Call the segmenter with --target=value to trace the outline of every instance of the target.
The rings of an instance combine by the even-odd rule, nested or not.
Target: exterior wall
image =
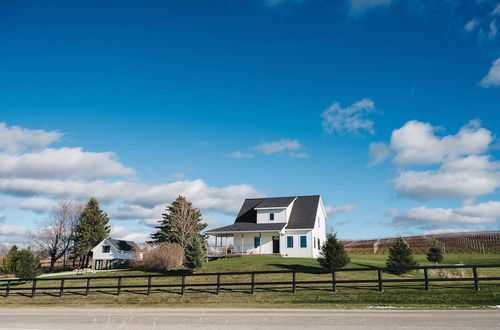
[[[239,253],[241,252],[251,254],[273,254],[273,248],[272,237],[280,235],[277,233],[269,233],[267,232],[263,233],[234,233],[234,251]],[[261,238],[260,247],[254,248],[254,237],[259,236],[259,234]]]
[[[281,238],[281,248],[282,254],[288,257],[293,257],[310,258],[315,257],[313,249],[312,230],[285,230],[285,234]],[[300,248],[300,236],[306,236],[306,240],[307,248]],[[291,236],[293,239],[293,248],[287,248],[287,236]]]
[[[257,223],[286,223],[287,221],[287,209],[267,209],[263,210],[257,210]],[[269,219],[269,215],[270,213],[274,213],[274,220],[270,221]]]
[[[93,259],[96,260],[110,260],[117,259],[130,260],[134,259],[134,255],[128,252],[118,250],[106,240],[104,240],[92,249],[93,255]],[[102,251],[102,247],[105,246],[110,246],[110,252],[108,253],[103,253]]]
[[[312,238],[317,240],[319,237],[320,243],[315,246],[312,243],[313,249],[313,257],[316,258],[319,256],[320,249],[326,238],[326,212],[324,208],[323,204],[320,198],[320,202],[318,204],[318,210],[317,210],[315,226],[312,232]]]

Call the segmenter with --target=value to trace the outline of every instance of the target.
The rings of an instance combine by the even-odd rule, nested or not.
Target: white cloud
[[[480,122],[476,120],[469,122],[466,126],[462,127],[456,135],[451,135],[439,137],[434,134],[436,128],[427,123],[412,120],[408,122],[401,128],[393,131],[391,138],[391,149],[395,151],[396,155],[393,160],[399,165],[421,165],[438,164],[449,158],[453,158],[464,155],[473,154],[480,154],[486,151],[493,140],[492,135],[490,131],[480,127]]]
[[[342,134],[348,133],[357,135],[364,131],[366,131],[373,135],[375,132],[373,127],[374,123],[372,120],[363,118],[370,113],[376,112],[374,102],[369,99],[363,99],[356,102],[346,108],[342,108],[339,102],[335,103],[325,110],[323,111],[322,116],[323,119],[322,124],[324,130],[327,134],[331,134],[335,132]]]
[[[130,230],[123,226],[113,225],[111,228],[110,236],[115,239],[134,241],[136,243],[141,244],[146,242],[146,241],[151,239],[150,234],[152,233],[145,232],[143,229],[139,230]]]
[[[241,204],[246,197],[260,197],[264,194],[250,185],[243,184],[224,187],[220,188],[207,185],[203,180],[181,181],[170,183],[153,185],[140,182],[96,180],[92,181],[74,180],[58,180],[22,179],[0,179],[0,193],[26,197],[47,196],[54,198],[83,200],[93,197],[104,203],[109,203],[117,201],[122,201],[128,204],[141,206],[149,208],[171,202],[179,195],[186,196],[195,206],[204,210],[212,210],[232,214],[237,213]]]
[[[289,150],[294,151],[302,149],[303,147],[298,140],[286,139],[279,139],[281,140],[270,142],[265,142],[258,145],[254,147],[255,151],[266,154],[270,154],[277,153]]]
[[[382,142],[378,142],[376,143],[374,142],[369,144],[369,152],[371,160],[370,164],[368,165],[373,166],[381,163],[386,160],[389,156],[390,152],[390,148],[389,147],[386,143]]]
[[[500,15],[500,3],[499,5],[498,3],[494,9],[491,14],[494,15]]]
[[[349,0],[350,7],[351,9],[351,13],[355,14],[359,14],[375,8],[378,7],[385,7],[389,6],[392,2],[392,0]]]
[[[57,131],[53,131],[35,130],[23,128],[16,126],[8,126],[4,123],[0,123],[0,150],[4,150],[10,153],[14,153],[28,149],[32,149],[37,150],[42,149],[54,142],[58,141],[63,135],[63,134]]]
[[[175,181],[183,180],[187,177],[186,176],[185,174],[180,172],[178,172],[171,174],[169,177],[169,179]]]
[[[238,150],[239,151],[236,151],[226,155],[227,157],[232,158],[253,158],[254,156],[253,154],[249,153],[245,153]]]
[[[336,215],[337,214],[344,213],[356,210],[358,207],[358,206],[354,204],[349,204],[351,205],[345,205],[337,207],[327,206],[325,206],[325,210],[328,216]]]
[[[48,213],[51,209],[57,205],[57,201],[50,199],[35,197],[31,197],[33,198],[28,198],[24,199],[19,203],[18,207],[21,209],[30,210],[37,213]]]
[[[310,157],[307,153],[301,152],[289,152],[288,156],[295,158],[308,158]]]
[[[467,32],[471,32],[475,30],[478,25],[479,21],[478,23],[477,19],[473,19],[469,21],[468,21],[464,27],[464,28]]]
[[[25,227],[21,226],[5,224],[0,224],[0,241],[2,244],[11,245],[15,244],[19,246],[24,246],[26,241],[26,235],[28,231]]]
[[[60,178],[64,177],[77,178],[95,178],[109,176],[125,176],[134,174],[134,170],[125,166],[118,161],[113,153],[109,152],[85,152],[80,148],[66,148],[54,149],[50,148],[35,152],[14,155],[5,153],[0,153],[0,177],[48,178]]]
[[[493,61],[488,73],[480,82],[480,86],[486,88],[491,87],[495,87],[500,86],[500,58],[497,58],[497,59]]]
[[[394,188],[399,194],[416,199],[422,200],[440,198],[466,198],[478,196],[494,192],[500,185],[500,175],[496,172],[467,170],[459,171],[450,171],[441,169],[437,171],[404,171],[394,180],[395,184]]]
[[[496,21],[494,20],[492,20],[489,25],[489,29],[488,36],[490,39],[495,39],[498,31],[496,25]]]
[[[456,224],[463,224],[478,225],[495,223],[500,220],[500,202],[496,201],[490,201],[473,205],[469,205],[456,208],[429,208],[424,206],[416,207],[398,215],[393,218],[393,224],[397,226],[414,226],[426,228],[445,227]]]

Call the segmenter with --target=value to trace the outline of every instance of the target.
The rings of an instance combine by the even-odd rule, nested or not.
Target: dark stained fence
[[[151,294],[153,289],[169,288],[176,289],[179,294],[184,295],[188,287],[214,287],[216,295],[220,293],[222,287],[230,287],[241,286],[248,287],[250,293],[254,294],[257,287],[276,285],[289,285],[292,293],[297,293],[297,285],[312,284],[322,284],[331,285],[331,291],[336,292],[339,284],[372,284],[378,287],[378,291],[384,292],[384,283],[422,283],[425,290],[430,291],[430,282],[472,282],[474,290],[480,290],[480,282],[493,281],[500,281],[500,277],[479,277],[479,268],[500,268],[500,265],[448,265],[446,266],[421,266],[406,268],[408,270],[423,270],[424,278],[383,278],[383,273],[389,270],[385,268],[355,268],[337,269],[333,271],[325,270],[295,271],[264,271],[242,272],[208,273],[193,273],[157,275],[133,275],[53,278],[39,278],[23,281],[16,279],[0,279],[0,295],[3,290],[3,297],[9,297],[13,291],[19,292],[27,291],[30,297],[35,297],[37,292],[53,291],[59,293],[55,296],[60,297],[64,295],[65,290],[80,290],[86,297],[91,290],[116,290],[115,295],[120,295],[123,289],[145,289],[147,296]],[[432,269],[471,269],[474,277],[452,278],[440,278],[430,277],[428,272]],[[345,280],[338,280],[336,275],[340,272],[377,272],[377,279]],[[284,281],[256,281],[256,275],[263,274],[291,274],[290,280]],[[297,280],[297,274],[331,274],[331,280]],[[235,282],[221,282],[225,276],[243,276],[249,275],[250,282],[241,281]],[[215,278],[217,282],[199,283],[187,283],[187,278],[196,277]],[[180,283],[154,283],[153,279],[160,279],[162,278],[181,278]],[[123,279],[141,279],[148,280],[143,284],[122,284]],[[116,285],[91,285],[99,280],[116,280]],[[86,286],[66,286],[69,281],[86,281]],[[58,286],[43,286],[48,281],[60,281]],[[31,282],[31,286],[16,286],[27,282]]]

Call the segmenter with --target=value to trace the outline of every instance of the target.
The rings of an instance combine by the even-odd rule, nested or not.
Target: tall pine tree
[[[200,210],[196,208],[193,208],[192,203],[182,196],[178,196],[174,202],[166,207],[166,212],[162,214],[163,218],[160,222],[160,225],[156,227],[157,232],[151,235],[151,243],[159,243],[166,242],[179,244],[182,248],[186,249],[193,239],[198,238],[204,238],[201,232],[208,225],[202,222],[202,215]]]
[[[108,225],[109,219],[106,213],[100,209],[99,203],[95,198],[91,198],[87,203],[85,208],[81,214],[78,221],[73,238],[74,244],[72,253],[74,257],[80,257],[80,267],[88,267],[89,260],[91,256],[91,251],[96,245],[109,236],[110,228]]]
[[[386,264],[389,272],[398,275],[400,275],[409,271],[408,267],[412,267],[417,265],[417,263],[414,259],[412,250],[402,237],[399,237],[396,241],[389,249],[389,255]]]

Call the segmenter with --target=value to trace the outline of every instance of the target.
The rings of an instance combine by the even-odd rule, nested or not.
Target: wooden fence
[[[122,289],[145,289],[147,296],[151,294],[153,289],[170,288],[178,289],[179,294],[184,295],[188,287],[214,287],[214,294],[219,294],[223,287],[245,286],[249,288],[249,293],[254,294],[257,287],[276,285],[285,285],[290,287],[290,293],[296,293],[298,285],[315,284],[328,284],[333,292],[337,291],[337,284],[375,284],[380,292],[384,292],[384,283],[422,283],[425,290],[430,291],[430,282],[472,282],[475,291],[480,289],[480,282],[491,281],[500,281],[500,277],[479,277],[478,270],[482,268],[500,268],[500,265],[449,265],[445,266],[421,266],[406,268],[410,270],[424,270],[424,278],[383,278],[383,273],[389,270],[385,268],[353,268],[339,269],[332,271],[324,270],[290,271],[264,271],[242,272],[208,273],[190,273],[158,275],[134,275],[50,278],[39,278],[23,281],[16,279],[0,279],[0,294],[8,298],[12,292],[27,291],[27,296],[34,297],[38,291],[54,291],[59,298],[64,295],[65,290],[81,290],[81,294],[87,296],[91,290],[101,290],[108,289],[115,290],[115,295],[120,295]],[[471,269],[474,277],[458,278],[440,278],[430,277],[428,272],[432,269]],[[377,279],[347,280],[338,280],[336,275],[340,272],[377,272]],[[263,274],[291,274],[291,279],[284,281],[256,281],[256,275]],[[331,279],[325,280],[297,280],[297,274],[331,274]],[[249,275],[249,282],[221,282],[225,276]],[[206,283],[188,283],[187,278],[198,277],[214,278],[216,282]],[[154,278],[180,278],[180,283],[170,284],[153,283]],[[130,279],[133,278],[140,278],[148,281],[143,284],[122,284],[123,279]],[[116,280],[116,285],[92,285],[92,281],[103,280]],[[86,286],[65,286],[66,282],[86,280]],[[58,286],[42,286],[49,281],[60,281]],[[31,281],[31,286],[17,286]]]

